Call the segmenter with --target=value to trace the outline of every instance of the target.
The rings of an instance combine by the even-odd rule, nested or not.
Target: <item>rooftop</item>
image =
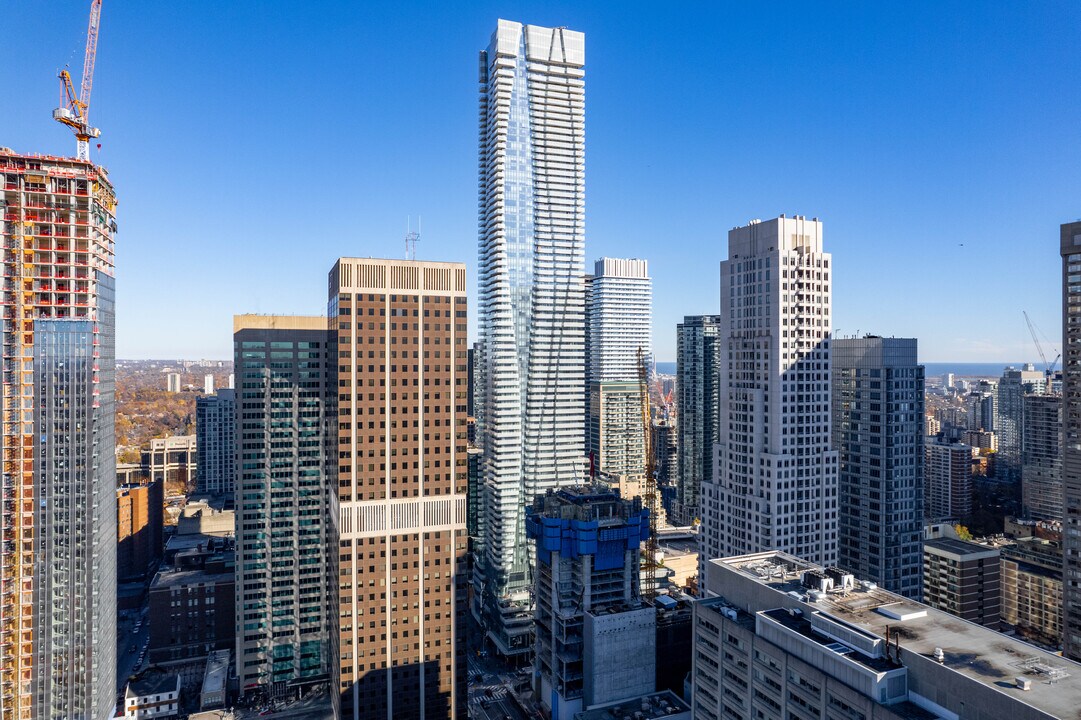
[[[905,656],[915,654],[934,661],[936,649],[943,653],[942,665],[1017,702],[1029,705],[1053,717],[1081,719],[1081,665],[1027,643],[879,588],[872,583],[859,583],[845,590],[826,592],[817,602],[801,600],[809,596],[801,581],[802,571],[822,568],[778,551],[709,561],[771,588],[778,593],[777,607],[801,607],[807,611],[824,613],[884,640],[888,631],[900,650],[900,662],[906,665]],[[1015,680],[1022,677],[1032,681],[1028,691],[1016,687]]]
[[[584,711],[575,714],[575,720],[626,720],[633,718],[640,720],[655,720],[685,714],[689,717],[690,708],[683,700],[670,691],[666,690],[661,692],[650,694],[642,697]]]
[[[203,695],[222,692],[225,686],[230,662],[230,650],[219,650],[209,653],[201,691]]]
[[[960,556],[997,554],[999,552],[998,548],[976,543],[950,538],[940,538],[942,539],[928,540],[924,542],[924,547]]]
[[[172,692],[179,692],[180,686],[180,675],[172,674],[156,668],[150,668],[129,682],[125,695],[125,698],[144,697]]]
[[[155,576],[150,587],[150,591],[202,584],[210,585],[231,584],[235,582],[235,572],[208,572],[202,569],[178,570],[169,568],[159,571]]]

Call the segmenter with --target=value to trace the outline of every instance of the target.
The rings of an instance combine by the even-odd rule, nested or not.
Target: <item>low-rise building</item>
[[[824,568],[784,553],[767,552],[710,561],[705,598],[695,603],[692,713],[696,720],[724,718],[812,718],[886,720],[992,720],[1049,720],[1076,716],[1081,703],[1081,665],[973,623],[964,621],[833,568]]]
[[[232,649],[235,639],[235,567],[234,552],[230,550],[214,555],[198,550],[175,556],[178,566],[162,570],[155,577],[149,592],[150,633],[149,657],[152,664],[186,662],[208,656],[212,651]]]
[[[231,651],[226,649],[214,651],[209,654],[200,694],[200,710],[206,710],[224,707],[226,702],[228,672],[230,663]]]
[[[168,486],[186,486],[195,484],[197,477],[197,435],[188,435],[151,439],[149,448],[142,450],[141,463],[143,471],[151,480],[164,482]]]
[[[1062,637],[1063,566],[1062,549],[1059,543],[1033,538],[1017,539],[1014,544],[1004,546],[1001,551],[1002,621],[1021,636],[1043,645],[1060,648]]]
[[[165,672],[156,668],[150,668],[134,678],[128,683],[124,696],[124,717],[135,720],[175,718],[179,716],[179,699],[181,687],[181,679],[178,674]]]
[[[1000,550],[996,547],[950,538],[924,541],[924,601],[930,606],[961,618],[995,629],[999,627],[1001,603]]]

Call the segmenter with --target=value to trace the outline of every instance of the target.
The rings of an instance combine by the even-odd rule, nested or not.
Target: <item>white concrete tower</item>
[[[493,642],[505,654],[529,653],[531,625],[529,598],[533,565],[524,530],[524,506],[545,490],[578,482],[584,471],[585,356],[584,267],[584,34],[560,28],[552,29],[500,20],[487,50],[480,54],[479,303],[479,353],[475,395],[478,440],[483,452],[482,470],[486,535],[475,578],[478,599],[484,603],[483,619]]]
[[[633,259],[602,258],[595,263],[595,272],[591,281],[591,299],[588,312],[590,346],[588,375],[591,382],[629,381],[638,379],[638,349],[651,361],[651,323],[652,281],[648,274],[647,260]]]
[[[721,263],[721,361],[719,438],[712,481],[703,485],[703,559],[766,551],[783,551],[827,566],[838,562],[838,456],[831,443],[831,370],[830,351],[831,305],[831,256],[823,251],[821,222],[800,217],[756,221],[729,231],[729,259]]]

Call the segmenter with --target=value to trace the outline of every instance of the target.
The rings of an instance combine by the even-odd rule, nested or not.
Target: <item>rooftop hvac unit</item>
[[[1024,691],[1027,691],[1031,690],[1031,680],[1027,678],[1023,677],[1016,677],[1015,680],[1016,687]]]

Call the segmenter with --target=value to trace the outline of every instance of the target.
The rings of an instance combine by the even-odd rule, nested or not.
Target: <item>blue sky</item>
[[[1036,359],[1021,310],[1058,344],[1060,316],[1058,224],[1081,217],[1081,4],[1074,2],[1001,3],[584,3],[124,2],[105,0],[91,117],[102,130],[100,156],[118,187],[118,356],[123,357],[230,357],[232,314],[241,312],[320,313],[325,309],[326,273],[338,255],[402,256],[407,216],[424,218],[419,258],[476,262],[477,51],[486,46],[497,17],[583,30],[587,38],[587,265],[602,255],[648,258],[655,281],[655,342],[659,360],[674,360],[675,326],[683,315],[718,311],[718,262],[725,257],[728,228],[782,213],[821,217],[834,263],[834,325],[841,331],[918,337],[923,361],[1012,361]],[[59,95],[55,72],[66,63],[80,76],[88,2],[9,0],[4,11],[0,142],[19,151],[74,154],[74,139],[49,117]]]

